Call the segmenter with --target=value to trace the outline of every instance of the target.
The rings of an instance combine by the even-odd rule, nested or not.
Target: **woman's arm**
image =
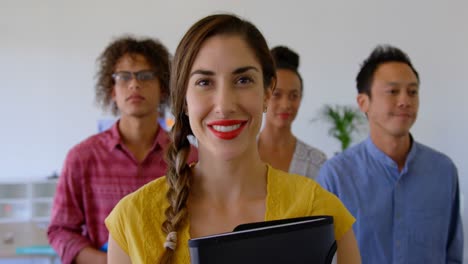
[[[129,256],[122,249],[116,242],[112,237],[113,236],[109,235],[108,254],[107,259],[107,263],[110,264],[131,264],[131,261]]]
[[[359,264],[361,263],[361,259],[358,246],[354,234],[352,227],[348,232],[346,232],[343,236],[337,243],[338,248],[337,252],[338,260],[337,264]]]
[[[87,263],[85,264],[93,263],[97,264],[99,263],[103,263],[101,264],[107,263],[107,254],[104,252],[95,249],[90,247],[86,247],[80,251],[76,257],[74,263],[76,264]]]

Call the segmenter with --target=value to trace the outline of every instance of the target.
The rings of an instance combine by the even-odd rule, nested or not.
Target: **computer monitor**
[[[336,244],[334,235],[333,220],[332,216],[312,216],[254,223],[239,226],[232,232],[197,238],[189,240],[189,247],[192,264],[251,264],[255,263],[282,264],[286,263],[291,264],[331,263],[336,249]]]

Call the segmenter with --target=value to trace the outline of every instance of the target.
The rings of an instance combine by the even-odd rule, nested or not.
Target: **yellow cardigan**
[[[138,190],[122,199],[106,219],[105,222],[108,229],[113,238],[130,257],[133,263],[158,263],[164,250],[163,245],[167,236],[161,230],[162,223],[165,219],[164,211],[169,206],[165,196],[168,186],[164,176],[149,183]],[[268,166],[266,207],[265,220],[271,220],[316,215],[330,215],[334,217],[335,236],[338,241],[352,226],[355,220],[337,197],[325,190],[314,181],[306,177],[287,173]],[[178,242],[175,254],[174,263],[190,263],[188,241],[190,237],[188,223],[178,233]]]

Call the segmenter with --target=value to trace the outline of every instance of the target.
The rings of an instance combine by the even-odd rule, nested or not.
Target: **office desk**
[[[27,249],[30,247],[34,249],[35,247],[39,246],[48,248],[48,243],[46,233],[46,225],[41,226],[35,222],[22,222],[20,223],[0,223],[0,258],[44,258],[49,259],[50,263],[54,263],[55,259],[57,258],[56,254],[50,253],[33,252],[22,254],[17,254],[17,248]],[[4,240],[12,234],[12,239],[9,243]]]

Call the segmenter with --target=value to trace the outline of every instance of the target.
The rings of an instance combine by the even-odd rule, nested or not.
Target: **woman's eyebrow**
[[[246,72],[250,70],[253,70],[259,72],[259,71],[256,67],[252,66],[244,66],[246,67],[241,67],[236,69],[231,73],[236,74],[238,74]]]
[[[204,75],[210,75],[210,76],[214,75],[214,72],[213,71],[205,70],[199,69],[201,70],[196,70],[191,73],[190,76],[190,77],[197,74]]]
[[[239,74],[252,70],[258,72],[259,72],[258,68],[257,68],[253,66],[244,66],[246,67],[242,67],[235,69],[236,70],[232,71],[232,74]],[[194,75],[200,74],[201,75],[205,75],[212,76],[216,74],[212,71],[208,70],[199,69],[197,70],[193,70],[195,71],[191,72],[190,77]]]

